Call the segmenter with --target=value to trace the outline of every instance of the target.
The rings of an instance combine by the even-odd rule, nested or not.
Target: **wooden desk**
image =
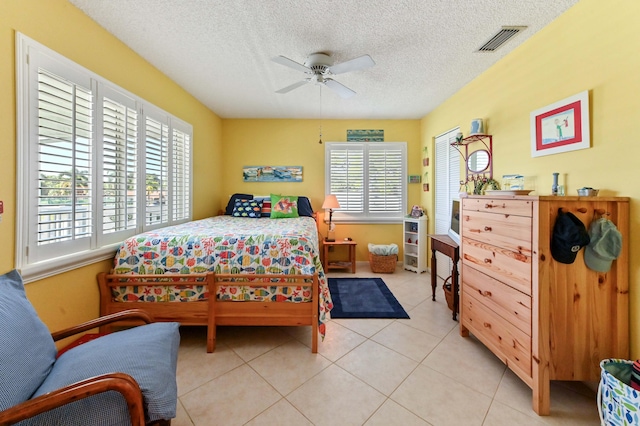
[[[327,272],[332,269],[351,269],[351,273],[356,274],[356,247],[357,243],[353,241],[338,240],[330,242],[323,239],[322,243],[323,247],[323,254],[322,261],[325,272]],[[330,247],[336,247],[339,246],[347,246],[349,250],[349,256],[348,260],[342,261],[333,261],[329,262],[328,256]]]
[[[432,254],[431,271],[432,300],[435,301],[435,294],[437,283],[437,269],[436,252],[440,252],[452,259],[453,265],[451,275],[451,282],[453,294],[453,320],[456,320],[457,314],[459,311],[459,276],[458,272],[459,250],[458,244],[447,235],[431,234],[427,236],[430,238]]]

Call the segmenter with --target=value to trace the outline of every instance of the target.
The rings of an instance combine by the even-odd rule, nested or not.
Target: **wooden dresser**
[[[486,196],[471,195],[462,198],[461,225],[461,253],[460,320],[461,336],[468,336],[470,331],[533,390],[533,409],[540,415],[548,415],[550,409],[549,380],[597,381],[600,377],[599,361],[606,358],[629,358],[628,270],[629,266],[629,199],[620,197]],[[559,208],[576,215],[588,229],[591,221],[604,215],[616,224],[623,237],[622,252],[608,273],[599,273],[587,268],[584,262],[584,249],[580,250],[573,264],[558,263],[551,257],[550,244],[553,228]]]

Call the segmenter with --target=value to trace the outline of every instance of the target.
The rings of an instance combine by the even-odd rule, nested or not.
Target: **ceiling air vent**
[[[509,40],[520,32],[527,28],[526,26],[503,26],[499,32],[494,35],[494,36],[478,49],[478,52],[493,52],[499,48]]]

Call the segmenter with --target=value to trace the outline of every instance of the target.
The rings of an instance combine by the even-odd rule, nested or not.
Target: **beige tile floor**
[[[441,289],[437,294],[438,301],[432,302],[428,273],[418,274],[398,268],[394,274],[379,274],[412,318],[400,320],[373,319],[361,320],[334,319],[328,323],[325,341],[319,341],[318,355],[310,353],[310,327],[219,327],[216,352],[208,355],[205,348],[205,329],[196,327],[183,328],[178,363],[178,414],[172,426],[195,425],[368,425],[599,425],[594,383],[552,382],[551,416],[539,417],[531,408],[531,390],[525,385],[476,339],[459,337],[458,323],[452,320]],[[356,277],[374,276],[366,262],[358,262]],[[352,274],[330,273],[334,277]]]

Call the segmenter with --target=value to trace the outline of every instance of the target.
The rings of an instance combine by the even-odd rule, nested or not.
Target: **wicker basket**
[[[449,308],[452,312],[454,309],[453,292],[451,288],[452,286],[451,281],[450,283],[451,277],[450,275],[444,282],[443,287],[444,292],[446,301]]]
[[[390,255],[379,255],[373,254],[369,251],[369,257],[370,267],[372,272],[379,273],[393,273],[396,268],[398,256],[396,254]]]

